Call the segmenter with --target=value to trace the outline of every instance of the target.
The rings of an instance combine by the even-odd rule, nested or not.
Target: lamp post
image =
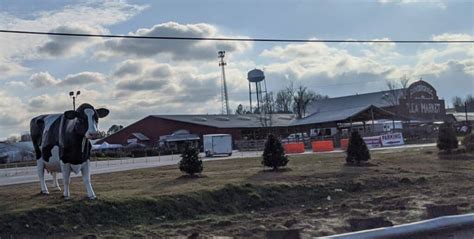
[[[73,102],[73,110],[75,110],[75,102],[76,98],[80,95],[80,91],[77,91],[75,94],[72,90],[70,93],[69,91],[69,96],[72,98]]]

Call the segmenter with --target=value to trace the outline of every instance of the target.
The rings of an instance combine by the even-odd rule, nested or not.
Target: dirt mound
[[[31,235],[50,235],[60,233],[72,234],[90,227],[94,228],[98,225],[112,227],[116,226],[123,227],[129,227],[140,224],[153,224],[182,219],[192,219],[197,216],[209,214],[218,215],[226,215],[291,205],[315,204],[328,198],[336,199],[338,197],[342,198],[345,194],[374,189],[400,186],[400,179],[396,178],[387,179],[388,178],[370,178],[361,182],[349,181],[331,184],[292,185],[286,184],[259,185],[249,184],[238,185],[228,184],[218,190],[208,191],[201,191],[180,195],[174,195],[155,197],[122,199],[117,201],[107,200],[65,202],[57,206],[38,208],[23,212],[16,212],[0,216],[0,230],[4,235],[24,233]],[[215,226],[221,226],[222,223]]]
[[[229,185],[218,190],[212,191],[203,191],[182,195],[164,196],[156,198],[136,198],[118,201],[106,201],[105,200],[65,202],[62,206],[34,209],[25,212],[13,213],[0,216],[0,231],[4,234],[12,234],[25,233],[39,235],[48,235],[58,233],[72,233],[76,229],[99,225],[110,226],[124,226],[162,222],[162,221],[192,218],[198,215],[209,214],[230,214],[244,211],[248,211],[264,207],[271,207],[293,203],[300,203],[305,201],[322,199],[327,196],[327,190],[321,186],[294,186],[284,185],[258,186],[250,184],[240,185]]]

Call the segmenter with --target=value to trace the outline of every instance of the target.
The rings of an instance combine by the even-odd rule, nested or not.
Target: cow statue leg
[[[58,180],[57,174],[56,172],[52,172],[53,181],[53,185],[51,185],[59,191],[61,191],[61,190]]]
[[[45,180],[45,161],[41,158],[37,160],[37,171],[38,173],[41,190],[41,194],[49,194],[49,193]]]
[[[91,184],[90,167],[90,162],[88,159],[87,161],[83,163],[81,170],[83,178],[83,181],[86,188],[88,194],[88,198],[92,200],[97,198],[94,192]]]
[[[70,182],[70,177],[71,169],[69,164],[64,164],[61,160],[61,167],[63,182],[63,186],[64,190],[63,192],[63,196],[65,200],[69,200],[70,198],[70,188],[69,190]]]

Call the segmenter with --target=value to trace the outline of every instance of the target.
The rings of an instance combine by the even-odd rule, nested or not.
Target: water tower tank
[[[251,82],[259,82],[264,80],[265,78],[263,70],[255,69],[248,72],[248,81]]]

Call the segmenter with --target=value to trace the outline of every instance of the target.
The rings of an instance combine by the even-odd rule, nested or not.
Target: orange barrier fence
[[[304,148],[304,143],[300,142],[302,143],[293,143],[283,144],[285,153],[289,154],[298,153],[304,153],[305,149]]]
[[[313,152],[322,152],[333,151],[334,149],[333,141],[331,140],[327,140],[323,141],[314,141],[312,142],[312,146]]]
[[[342,145],[340,146],[342,150],[347,150],[349,142],[349,139],[341,139],[340,144]]]

